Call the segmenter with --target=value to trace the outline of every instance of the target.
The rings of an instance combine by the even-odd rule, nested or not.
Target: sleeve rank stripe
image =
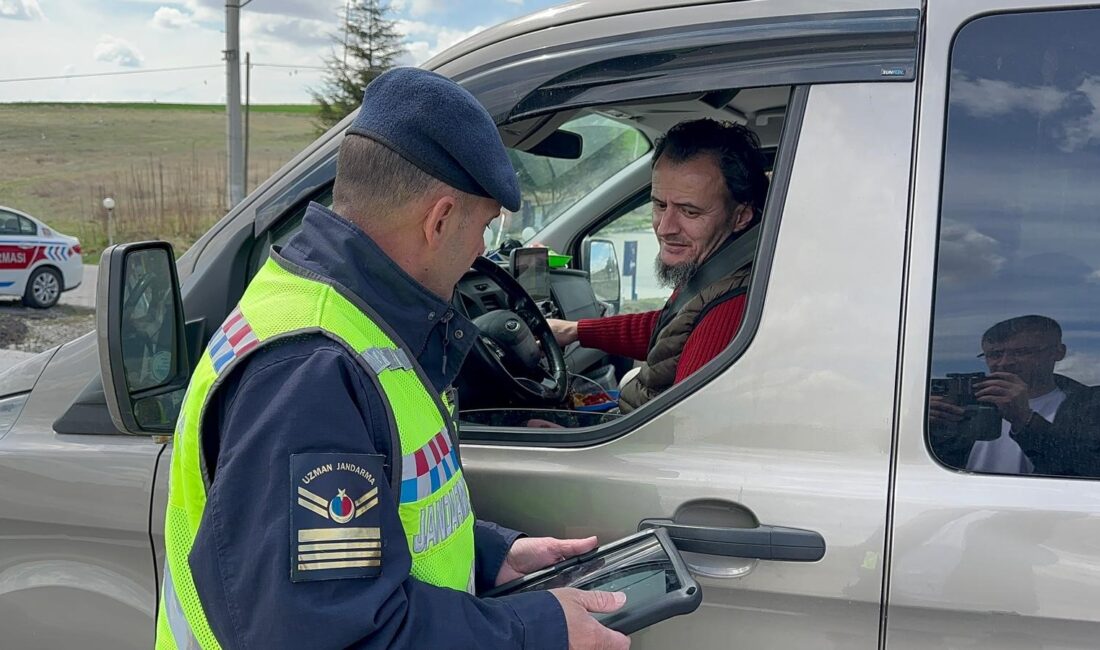
[[[357,507],[361,506],[363,503],[377,496],[378,492],[378,488],[376,487],[371,490],[365,494],[353,503]],[[300,487],[299,490],[303,490]]]
[[[381,564],[381,559],[368,559],[366,560],[355,560],[332,562],[302,563],[298,563],[298,570],[303,571],[348,568],[379,567]]]
[[[339,541],[352,541],[375,540],[380,539],[380,527],[352,527],[339,529],[303,529],[298,531],[298,542]]]
[[[358,517],[378,504],[378,498],[376,497],[363,506],[357,509],[354,516]]]
[[[329,519],[328,511],[325,509],[318,506],[312,502],[298,497],[298,504],[326,519]]]
[[[298,558],[299,562],[308,562],[346,560],[354,559],[375,558],[381,557],[381,550],[369,550],[367,551],[352,551],[336,552],[314,553],[299,554]]]
[[[299,495],[313,502],[319,506],[324,508],[328,508],[328,502],[323,498],[300,486],[296,489]]]
[[[298,549],[299,553],[314,551],[347,550],[370,549],[381,548],[381,541],[375,541],[373,542],[327,542],[308,544],[299,544]]]

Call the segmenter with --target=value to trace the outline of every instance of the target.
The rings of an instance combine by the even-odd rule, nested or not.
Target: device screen
[[[664,548],[656,537],[648,536],[629,546],[591,559],[540,580],[525,585],[516,592],[542,590],[563,587],[572,587],[584,590],[621,591],[627,595],[627,607],[639,607],[681,589],[682,585],[674,567]]]
[[[512,273],[518,282],[537,303],[551,298],[549,279],[548,249],[536,247],[515,249],[511,254]]]

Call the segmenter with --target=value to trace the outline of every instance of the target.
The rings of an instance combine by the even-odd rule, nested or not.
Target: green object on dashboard
[[[552,251],[548,255],[548,264],[550,268],[563,268],[567,267],[573,256],[556,253]]]

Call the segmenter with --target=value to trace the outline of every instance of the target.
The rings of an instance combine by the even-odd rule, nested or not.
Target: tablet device
[[[655,528],[643,531],[498,587],[484,595],[491,597],[536,590],[569,587],[585,590],[623,591],[627,598],[625,605],[617,612],[593,615],[601,624],[625,634],[629,634],[671,617],[692,612],[701,604],[702,590],[690,574],[664,528]]]
[[[536,303],[551,299],[551,295],[549,274],[548,249],[540,247],[530,247],[528,248],[516,248],[511,251],[509,260],[511,274]]]

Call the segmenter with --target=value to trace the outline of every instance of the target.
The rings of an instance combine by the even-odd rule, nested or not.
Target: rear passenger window
[[[20,218],[19,221],[19,225],[21,234],[33,235],[37,235],[37,228],[35,224],[28,219]]]
[[[929,395],[928,434],[930,448],[943,464],[959,469],[993,474],[1100,477],[1100,170],[1100,9],[987,16],[967,24],[957,35],[951,55]]]
[[[5,212],[0,212],[0,234],[8,235],[19,234],[19,216]]]

